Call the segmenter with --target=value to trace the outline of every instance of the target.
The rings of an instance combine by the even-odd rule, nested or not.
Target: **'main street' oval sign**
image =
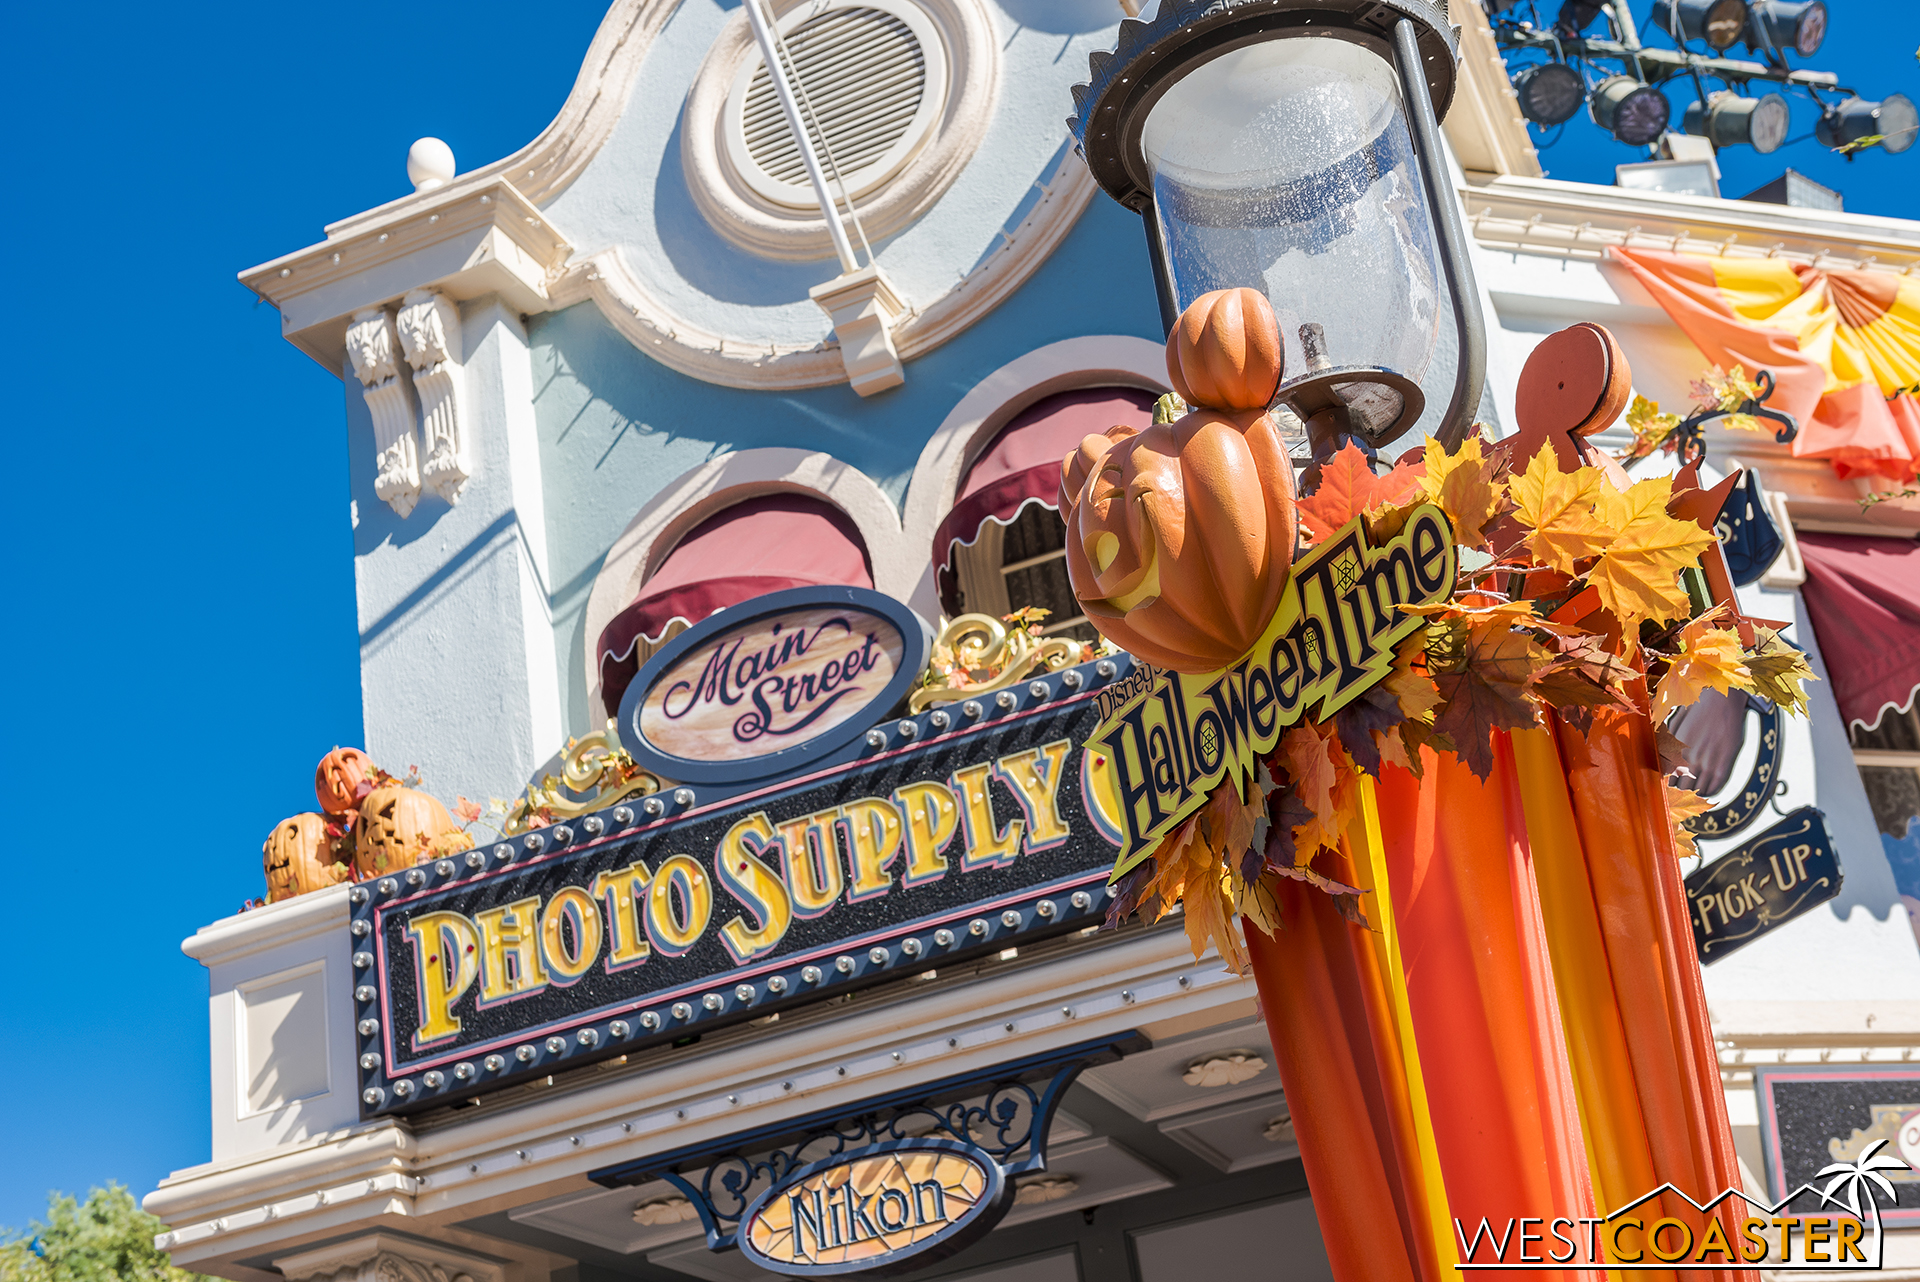
[[[771,593],[717,613],[674,639],[644,665],[624,696],[618,719],[622,742],[642,765],[671,779],[694,783],[743,781],[788,774],[828,757],[892,709],[924,667],[927,636],[916,615],[898,602],[875,591],[850,587],[806,587]]]
[[[862,1149],[805,1166],[759,1198],[743,1219],[736,1241],[745,1257],[762,1268],[787,1275],[812,1276],[905,1271],[961,1249],[991,1228],[1008,1209],[1002,1172],[991,1157],[971,1146],[950,1140],[900,1140]]]

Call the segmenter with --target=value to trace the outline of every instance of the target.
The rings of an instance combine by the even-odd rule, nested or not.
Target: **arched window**
[[[747,499],[708,517],[681,539],[649,575],[637,597],[602,631],[597,651],[605,706],[612,713],[644,660],[674,635],[717,611],[767,593],[800,586],[845,585],[873,588],[872,570],[865,544],[852,519],[827,501],[801,494],[779,493]]]
[[[1151,422],[1155,393],[1132,387],[1081,388],[1048,396],[1021,411],[994,437],[968,468],[957,500],[936,534],[934,552],[943,606],[950,615],[972,612],[998,617],[1025,606],[1049,609],[1046,631],[1092,641],[1096,634],[1082,616],[1072,594],[1065,563],[1065,532],[1057,507],[1061,461],[1086,435],[1096,435],[1119,423],[1144,430]]]

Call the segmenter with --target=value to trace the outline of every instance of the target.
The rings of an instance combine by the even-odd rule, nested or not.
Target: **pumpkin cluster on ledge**
[[[269,904],[353,880],[361,880],[472,848],[474,842],[437,799],[420,790],[417,771],[402,780],[377,767],[360,749],[335,747],[317,765],[314,784],[319,811],[293,815],[276,825],[262,849]]]

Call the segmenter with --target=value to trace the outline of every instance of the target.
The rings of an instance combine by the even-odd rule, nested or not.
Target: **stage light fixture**
[[[1821,46],[1827,30],[1827,9],[1823,0],[1754,0],[1745,37],[1749,49],[1760,51],[1770,48],[1783,51],[1790,50],[1804,56],[1813,56]]]
[[[1737,42],[1748,27],[1749,13],[1746,0],[1657,0],[1652,12],[1651,25],[1675,36],[1679,42],[1703,41],[1714,50],[1724,50]]]
[[[1821,144],[1831,148],[1847,146],[1869,137],[1879,136],[1884,140],[1878,144],[1887,152],[1897,154],[1913,146],[1920,123],[1920,115],[1912,101],[1902,94],[1894,93],[1879,101],[1864,100],[1856,96],[1828,109],[1816,126],[1816,137]]]
[[[1665,130],[1672,111],[1669,101],[1662,92],[1630,76],[1616,75],[1603,80],[1594,90],[1590,100],[1590,111],[1595,122],[1621,142],[1631,145],[1646,145],[1656,141]]]
[[[1567,64],[1551,62],[1522,69],[1513,78],[1513,85],[1521,111],[1528,120],[1546,126],[1558,125],[1570,119],[1576,114],[1586,98],[1586,85],[1581,75]]]
[[[1762,154],[1771,153],[1783,144],[1788,133],[1790,114],[1787,100],[1779,94],[1767,94],[1758,98],[1743,97],[1729,92],[1713,94],[1706,102],[1696,101],[1688,105],[1683,114],[1683,128],[1687,134],[1708,138],[1716,147],[1747,145]]]

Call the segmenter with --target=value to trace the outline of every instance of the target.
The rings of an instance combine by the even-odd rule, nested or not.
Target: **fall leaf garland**
[[[1709,690],[1749,692],[1792,710],[1805,709],[1802,683],[1812,675],[1801,653],[1764,628],[1749,626],[1750,646],[1722,609],[1699,611],[1680,579],[1714,541],[1697,523],[1671,516],[1672,477],[1649,478],[1621,492],[1595,467],[1563,472],[1551,447],[1545,445],[1514,474],[1503,449],[1472,437],[1452,455],[1430,438],[1422,455],[1380,476],[1351,444],[1325,463],[1319,488],[1298,504],[1304,541],[1325,541],[1358,516],[1376,539],[1398,532],[1415,506],[1433,502],[1447,514],[1463,557],[1451,599],[1402,611],[1425,616],[1425,626],[1401,642],[1386,678],[1328,719],[1307,718],[1286,732],[1253,781],[1225,784],[1116,884],[1109,926],[1136,914],[1157,921],[1180,903],[1194,956],[1213,944],[1232,971],[1244,972],[1247,958],[1232,919],[1242,915],[1264,930],[1279,928],[1275,879],[1301,879],[1326,892],[1349,920],[1366,925],[1360,890],[1318,873],[1311,867],[1321,850],[1338,849],[1361,811],[1362,779],[1392,765],[1420,774],[1423,750],[1453,752],[1483,780],[1493,768],[1493,732],[1549,724],[1556,717],[1585,732],[1597,713],[1651,713],[1657,723]],[[1693,794],[1673,789],[1669,806],[1678,851],[1693,853],[1680,821],[1702,804]]]

